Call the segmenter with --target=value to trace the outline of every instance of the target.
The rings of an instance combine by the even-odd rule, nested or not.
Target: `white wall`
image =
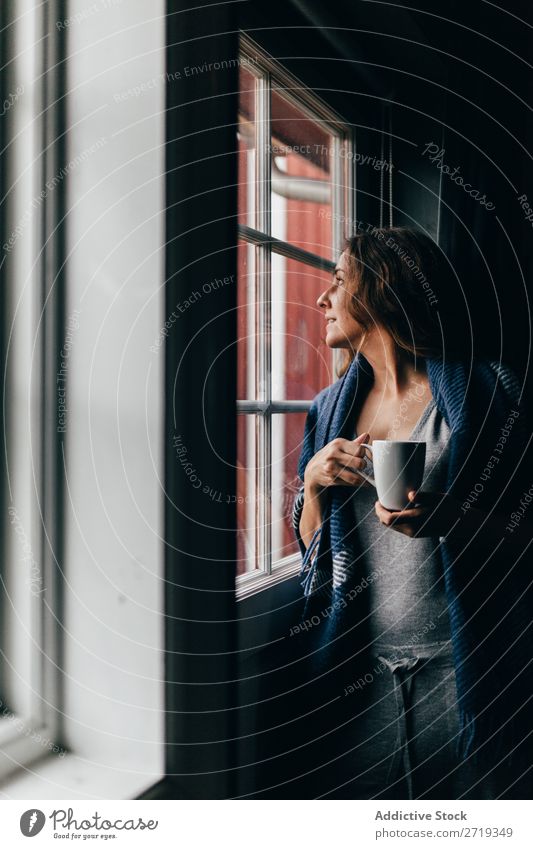
[[[66,726],[69,744],[78,755],[98,764],[155,774],[162,769],[163,708],[162,459],[162,405],[163,347],[150,351],[163,324],[164,242],[164,0],[97,0],[93,7],[84,0],[70,2],[69,34],[68,159],[72,161],[68,181],[68,318],[78,309],[67,360],[67,466],[68,492],[66,560]]]

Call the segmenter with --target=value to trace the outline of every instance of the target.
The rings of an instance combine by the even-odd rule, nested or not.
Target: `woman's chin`
[[[344,338],[341,339],[332,337],[330,338],[326,338],[325,342],[328,348],[332,350],[346,350],[350,352],[352,356],[355,356],[360,349],[360,340],[353,342],[348,341]]]
[[[343,340],[341,335],[338,331],[333,324],[328,324],[326,332],[325,341],[328,347],[335,348],[342,347],[343,343]]]
[[[329,331],[326,336],[325,341],[327,346],[332,349],[337,349],[348,348],[353,347],[348,339],[343,335],[342,336],[331,331]]]

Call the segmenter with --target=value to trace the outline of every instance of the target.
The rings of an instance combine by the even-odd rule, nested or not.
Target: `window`
[[[323,341],[323,318],[315,299],[329,284],[352,200],[350,163],[353,159],[349,130],[335,114],[245,37],[240,65],[238,140],[239,172],[238,199],[239,244],[238,253],[238,554],[239,598],[293,574],[298,567],[298,553],[291,526],[292,501],[297,490],[297,465],[306,412],[316,393],[335,379],[333,356]]]
[[[40,265],[37,241],[41,200],[38,186],[40,163],[35,157],[39,136],[39,94],[35,81],[38,76],[38,62],[34,48],[38,16],[34,15],[29,2],[22,2],[13,21],[6,20],[9,36],[2,26],[3,46],[11,41],[13,58],[1,74],[3,114],[2,119],[2,290],[2,368],[3,460],[5,473],[2,477],[2,553],[0,689],[0,779],[21,765],[43,756],[56,743],[52,701],[43,699],[47,675],[53,662],[53,646],[47,656],[41,652],[40,637],[44,624],[45,601],[50,604],[50,587],[44,579],[39,516],[40,449],[38,387],[40,357],[37,330],[40,311],[35,269]]]
[[[80,0],[67,4],[21,0],[7,25],[11,59],[1,76],[6,113],[3,118],[2,191],[2,354],[5,475],[3,498],[2,617],[0,664],[0,780],[9,777],[8,796],[43,798],[46,791],[69,797],[133,798],[161,776],[164,768],[163,641],[162,355],[160,342],[164,288],[164,216],[165,8],[162,0],[148,6],[140,0],[127,3],[127,38],[124,34],[125,4],[116,0],[88,7]],[[46,754],[51,777],[43,794],[33,792],[31,764]]]

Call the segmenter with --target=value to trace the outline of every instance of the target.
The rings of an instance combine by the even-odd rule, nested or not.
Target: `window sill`
[[[301,564],[301,559],[299,554],[295,554],[283,559],[273,570],[270,575],[265,575],[263,571],[257,574],[251,573],[241,576],[237,579],[236,594],[237,601],[243,600],[262,591],[269,589],[277,584],[298,574]]]
[[[30,766],[21,769],[0,783],[0,799],[12,800],[23,799],[107,799],[128,800],[137,798],[162,778],[160,773],[148,774],[126,768],[122,769],[91,762],[73,754],[66,754],[63,758],[56,755],[48,755]]]

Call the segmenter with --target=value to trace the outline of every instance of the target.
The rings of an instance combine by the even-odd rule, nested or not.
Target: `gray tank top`
[[[360,487],[354,491],[353,504],[369,597],[369,630],[373,648],[383,650],[391,646],[418,645],[422,646],[450,640],[451,636],[448,607],[446,598],[441,553],[441,537],[410,538],[381,524],[375,513],[376,492],[373,487]],[[444,493],[446,486],[450,430],[432,398],[408,438],[427,442],[424,478],[421,489]],[[373,473],[372,464],[368,460],[367,471]]]

